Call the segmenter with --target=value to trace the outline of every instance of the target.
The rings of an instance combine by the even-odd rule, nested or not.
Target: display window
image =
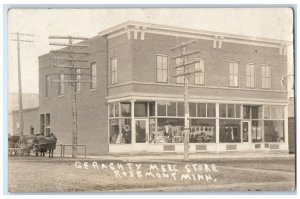
[[[130,102],[122,102],[120,103],[121,109],[121,116],[124,117],[130,117],[131,115],[131,106]]]
[[[256,121],[252,121],[251,128],[252,141],[253,143],[262,142],[263,135],[262,132],[262,121],[254,120]]]
[[[131,119],[124,118],[121,118],[117,119],[111,119],[110,122],[110,144],[130,144],[131,142]]]
[[[284,137],[284,121],[279,121],[281,120],[274,121],[270,120],[268,121],[264,121],[264,128],[265,142],[284,142],[285,138]]]
[[[191,119],[190,132],[190,143],[215,143],[216,127],[216,120],[214,119]]]
[[[146,117],[148,116],[147,105],[149,103],[145,102],[135,102],[134,105],[134,109],[135,117]]]
[[[150,140],[151,138],[150,143],[183,143],[184,137],[184,130],[183,132],[184,124],[184,119],[172,118],[157,118],[157,131],[151,131]],[[150,124],[151,126],[151,121]]]
[[[241,142],[241,120],[233,119],[220,119],[219,139],[219,141],[222,143],[237,143]]]

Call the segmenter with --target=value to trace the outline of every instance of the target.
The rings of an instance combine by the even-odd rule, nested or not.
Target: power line
[[[74,44],[74,40],[86,41],[88,38],[68,36],[49,36],[49,40],[56,39],[63,40],[67,40],[68,43],[50,42],[49,45],[60,46],[67,47],[59,50],[52,50],[49,52],[53,54],[58,53],[64,55],[61,57],[53,55],[51,59],[56,60],[65,61],[65,64],[58,63],[54,63],[53,67],[58,68],[63,68],[68,69],[68,72],[62,72],[58,75],[70,75],[72,79],[68,80],[53,80],[50,82],[57,83],[71,83],[72,109],[72,119],[73,117],[72,126],[72,157],[77,159],[77,152],[78,134],[77,123],[78,125],[77,116],[78,112],[77,111],[77,95],[76,88],[79,83],[91,83],[91,80],[85,80],[77,79],[78,76],[82,76],[86,74],[77,73],[77,69],[91,69],[88,67],[80,66],[79,63],[86,63],[90,61],[76,58],[75,60],[75,55],[86,55],[90,53],[86,52],[81,52],[77,50],[75,52],[73,48],[84,47],[88,47],[88,44]],[[85,75],[88,76],[90,75]]]
[[[188,88],[189,80],[190,75],[199,72],[199,70],[196,70],[192,72],[189,71],[189,66],[190,66],[200,61],[196,61],[190,62],[189,61],[188,59],[190,55],[198,54],[200,51],[187,52],[187,49],[190,44],[193,44],[197,42],[197,40],[189,40],[191,41],[183,42],[179,45],[178,45],[171,49],[169,50],[172,51],[181,50],[181,54],[179,56],[172,58],[175,59],[182,59],[182,63],[181,65],[173,66],[175,69],[182,68],[184,69],[182,73],[175,75],[174,77],[178,78],[179,77],[183,77],[184,79],[184,107],[185,112],[184,119],[184,160],[187,161],[189,160],[189,138],[190,130],[189,113],[189,109],[188,98],[189,92]]]
[[[21,32],[17,32],[15,33],[11,33],[9,34],[16,35],[17,38],[15,39],[11,39],[11,41],[16,41],[17,43],[18,68],[18,86],[19,110],[19,133],[22,138],[23,134],[24,126],[23,115],[22,98],[22,89],[21,72],[21,62],[20,57],[21,57],[20,53],[21,53],[20,47],[20,43],[23,42],[33,42],[33,40],[28,40],[19,38],[22,36],[32,37],[35,36],[31,34],[19,33]]]

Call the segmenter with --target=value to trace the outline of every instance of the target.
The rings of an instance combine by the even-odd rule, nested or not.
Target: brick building
[[[189,46],[189,51],[200,50],[200,53],[189,57],[189,61],[198,61],[191,69],[200,71],[190,77],[190,94],[189,98],[190,114],[190,152],[257,151],[288,151],[288,102],[287,85],[283,80],[287,74],[287,58],[286,53],[289,42],[263,38],[259,38],[173,27],[137,22],[127,22],[101,32],[96,36],[82,43],[87,43],[89,55],[82,57],[90,62],[82,65],[91,67],[89,71],[80,71],[83,75],[77,78],[84,79],[92,79],[92,83],[86,84],[77,84],[78,118],[78,143],[87,145],[88,153],[93,154],[112,152],[132,152],[141,151],[156,152],[183,151],[183,136],[184,114],[183,96],[184,90],[182,78],[173,76],[183,71],[172,67],[183,61],[172,57],[178,56],[179,52],[173,52],[169,50],[184,41],[197,39],[196,43]],[[72,113],[70,84],[50,83],[54,79],[69,79],[68,75],[60,75],[63,69],[56,68],[50,54],[39,56],[40,120],[40,132],[45,133],[53,132],[57,137],[59,143],[70,144],[72,140]],[[91,77],[85,76],[84,73],[89,73]]]

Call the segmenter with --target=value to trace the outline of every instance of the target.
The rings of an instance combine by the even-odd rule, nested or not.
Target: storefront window
[[[192,117],[196,117],[196,103],[189,103],[189,116]]]
[[[113,144],[130,144],[131,142],[131,119],[126,119],[122,118],[124,119],[111,119],[110,122],[110,143]]]
[[[155,102],[149,102],[149,115],[151,116],[155,116]]]
[[[284,119],[284,106],[264,106],[264,118],[267,119]]]
[[[157,110],[158,116],[166,116],[166,102],[164,101],[158,101],[157,104]]]
[[[277,120],[279,121],[264,121],[264,128],[265,142],[284,142],[285,138],[284,137],[284,121]]]
[[[277,106],[271,106],[271,119],[277,119]]]
[[[182,102],[177,102],[177,116],[184,116],[184,103]]]
[[[110,104],[109,105],[109,115],[110,117],[114,117],[114,104],[112,103]]]
[[[278,117],[277,115],[278,119],[284,119],[284,107],[282,106],[278,106],[278,113],[277,111],[278,115]]]
[[[262,106],[244,106],[243,109],[243,118],[246,119],[261,119],[262,117]]]
[[[211,103],[208,103],[207,106],[207,117],[215,117],[216,116],[215,109],[215,104]]]
[[[167,102],[167,115],[170,116],[176,116],[176,102]]]
[[[252,141],[253,143],[258,142],[262,142],[262,121],[252,121],[251,129],[252,137]]]
[[[236,120],[230,119],[220,119],[220,142],[225,143],[237,143],[241,141],[241,137],[240,132],[241,127],[240,120],[234,119]]]
[[[206,103],[198,103],[197,105],[198,113],[198,117],[206,117]]]
[[[119,117],[119,103],[115,103],[115,117]]]
[[[227,106],[228,110],[227,108],[228,114],[228,118],[234,118],[235,116],[235,114],[233,113],[235,113],[234,109],[234,105],[232,104],[228,104]]]
[[[152,133],[150,136],[150,142],[153,143],[183,143],[184,135],[183,129],[184,125],[184,119],[170,118],[158,118],[157,121],[157,131]]]
[[[134,111],[135,113],[135,117],[146,117],[148,116],[147,109],[147,102],[136,102],[134,103],[135,107]]]
[[[122,102],[120,103],[121,107],[121,116],[124,117],[130,117],[131,115],[131,104],[127,102]]]
[[[284,119],[284,107],[282,106],[278,106],[278,112],[276,113],[278,113],[277,117],[279,118],[277,119]]]
[[[251,114],[252,119],[259,119],[259,116],[258,107],[251,107],[252,109],[252,116]]]
[[[235,110],[236,114],[236,118],[241,118],[241,105],[234,105],[236,106]]]
[[[270,106],[264,106],[264,119],[270,119],[270,115],[271,109],[270,111]]]
[[[243,109],[243,118],[246,119],[250,119],[250,106],[244,106]]]
[[[219,111],[220,117],[226,117],[226,104],[220,104],[219,107]]]
[[[214,119],[191,119],[190,134],[190,142],[193,143],[215,143],[215,128],[216,120]]]
[[[156,119],[154,118],[150,118],[149,121],[149,132],[150,134],[149,139],[149,143],[154,143],[155,141],[156,130],[155,129],[156,123]]]

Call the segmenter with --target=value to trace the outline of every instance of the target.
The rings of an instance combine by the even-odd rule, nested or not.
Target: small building
[[[169,50],[182,42],[197,39],[196,43],[189,45],[188,50],[193,51],[200,50],[200,53],[189,56],[189,61],[195,61],[194,65],[190,67],[190,71],[199,71],[189,77],[189,98],[190,152],[218,152],[235,151],[264,152],[275,151],[288,152],[288,99],[287,86],[283,80],[287,74],[287,47],[290,43],[285,41],[182,28],[130,21],[113,27],[101,32],[96,36],[81,43],[88,44],[87,48],[75,48],[79,51],[88,51],[89,55],[79,56],[75,58],[87,60],[88,63],[75,62],[84,68],[88,66],[89,70],[77,69],[77,73],[82,74],[75,77],[79,80],[91,80],[91,83],[76,83],[78,116],[78,143],[87,145],[88,154],[113,153],[150,152],[183,152],[183,142],[184,110],[183,95],[184,91],[183,78],[174,76],[183,72],[181,68],[173,68],[182,63],[182,59],[172,59],[182,52]],[[61,143],[72,144],[72,105],[70,83],[54,83],[54,80],[70,80],[68,69],[54,67],[58,61],[53,59],[51,54],[46,54],[39,57],[39,75],[40,101],[39,116],[41,132],[53,132]]]
[[[40,108],[37,107],[33,108],[23,109],[22,114],[23,112],[23,124],[24,128],[23,129],[23,133],[24,135],[28,135],[39,134],[40,125],[39,116],[39,109]],[[13,134],[19,134],[20,123],[19,120],[19,112],[20,111],[17,110],[13,111]]]
[[[10,92],[8,95],[8,134],[12,135],[13,134],[18,134],[19,132],[18,130],[16,133],[16,123],[13,122],[16,121],[16,116],[14,119],[13,114],[13,110],[15,113],[15,117],[16,115],[17,110],[18,112],[19,104],[18,102],[19,98],[18,93]],[[39,98],[38,93],[22,93],[22,101],[23,109],[34,109],[38,107],[39,105]]]

